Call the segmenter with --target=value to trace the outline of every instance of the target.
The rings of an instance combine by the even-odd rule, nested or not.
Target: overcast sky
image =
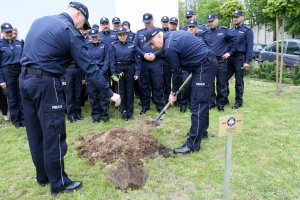
[[[130,21],[133,31],[143,28],[142,19],[142,15],[147,12],[149,12],[153,14],[156,26],[160,27],[160,18],[164,15],[171,17],[178,17],[178,0],[79,0],[88,7],[90,15],[89,21],[91,25],[94,24],[99,24],[100,18],[105,16],[111,19],[116,16],[121,18],[121,21],[126,20]],[[67,7],[70,0],[0,0],[1,9],[0,14],[0,23],[8,22],[19,29],[20,38],[25,38],[26,35],[30,26],[34,20],[42,16],[58,14],[66,10]]]

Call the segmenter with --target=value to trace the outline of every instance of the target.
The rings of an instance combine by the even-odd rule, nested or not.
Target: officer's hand
[[[82,85],[86,84],[86,80],[82,80]]]
[[[221,57],[224,59],[228,59],[226,58],[230,57],[230,53],[226,52],[228,53],[226,53]]]
[[[243,65],[243,69],[248,69],[250,66],[250,64],[244,63]]]
[[[151,53],[145,53],[144,56],[145,59],[148,60],[149,60]]]
[[[112,100],[114,103],[115,101],[115,106],[118,107],[120,105],[121,101],[120,95],[115,93],[113,93],[113,96],[109,99]]]
[[[6,89],[7,87],[6,82],[2,82],[4,83],[0,83],[1,88]]]
[[[117,75],[113,75],[110,77],[114,80],[112,81],[118,82],[119,81],[119,77],[118,79]]]
[[[169,101],[171,104],[172,106],[177,99],[177,96],[173,95],[173,94],[172,92],[169,96],[168,102]]]
[[[154,61],[155,59],[155,55],[152,53],[151,52],[149,59],[149,61]]]
[[[139,78],[139,76],[134,76],[134,80],[138,80]]]
[[[67,82],[66,81],[62,81],[62,86],[66,86],[67,84]]]

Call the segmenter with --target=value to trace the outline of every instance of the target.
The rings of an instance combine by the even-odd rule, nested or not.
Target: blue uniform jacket
[[[70,65],[73,60],[86,74],[87,79],[93,83],[97,89],[101,91],[106,98],[110,98],[113,94],[102,73],[95,64],[93,64],[88,54],[88,48],[81,33],[74,25],[73,21],[67,13],[63,13],[58,15],[48,16],[40,18],[34,21],[27,35],[22,58],[21,59],[22,66],[29,65],[34,68],[57,74],[64,74],[66,68]]]
[[[239,36],[239,42],[237,48],[237,53],[241,53],[245,54],[245,60],[244,62],[248,64],[252,61],[253,57],[253,31],[248,27],[244,24],[241,24],[241,25],[234,28],[232,30],[235,34]]]
[[[108,70],[109,68],[109,49],[108,45],[102,42],[96,43],[89,42],[87,45],[88,45],[88,54],[93,64],[96,64],[101,70],[104,75]]]
[[[173,86],[172,91],[175,92],[178,90],[182,82],[182,69],[191,72],[195,69],[200,67],[205,61],[207,56],[210,51],[204,42],[190,33],[185,31],[179,30],[181,31],[173,31],[168,33],[164,33],[164,47],[165,57],[167,61],[171,67],[173,76],[172,81]]]
[[[116,68],[117,62],[132,62],[135,69],[135,76],[140,76],[140,66],[137,53],[136,46],[132,41],[126,41],[125,43],[119,42],[121,41],[117,41],[113,43],[110,50],[110,66],[111,74],[115,75],[116,74],[118,73]]]
[[[110,45],[114,42],[118,40],[117,35],[116,37],[116,32],[114,32],[111,30],[107,31],[100,31],[99,34],[100,41],[105,43],[106,44]]]
[[[22,42],[18,40],[12,40],[10,44],[5,38],[2,38],[0,41],[0,83],[1,83],[5,82],[2,70],[2,68],[8,65],[16,64],[20,64],[21,54],[22,56],[23,47]]]
[[[130,41],[132,41],[133,42],[135,37],[135,33],[131,31],[129,31],[128,34],[127,40]]]
[[[147,53],[153,53],[155,56],[156,57],[155,60],[159,58],[163,55],[162,52],[163,51],[158,51],[153,49],[148,45],[144,46],[145,44],[144,38],[144,34],[147,30],[148,29],[144,28],[138,31],[137,32],[135,36],[134,42],[136,45],[138,54],[141,58],[143,61],[147,61],[144,58],[144,54]]]
[[[216,56],[221,56],[227,52],[231,55],[235,52],[236,52],[237,45],[239,41],[239,37],[229,29],[226,29],[228,28],[221,26],[219,26],[214,29],[209,29],[202,34],[203,41],[205,42],[209,49],[213,51],[214,52]]]

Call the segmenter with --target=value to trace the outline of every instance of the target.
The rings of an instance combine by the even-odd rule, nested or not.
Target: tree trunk
[[[279,72],[278,74],[279,68],[279,22],[278,15],[276,15],[276,89],[277,93],[279,92],[278,83],[278,78]]]
[[[282,39],[281,54],[280,70],[279,85],[279,94],[281,94],[282,90],[282,79],[283,67],[284,51],[284,35],[285,19],[285,15],[283,15],[282,20],[282,31],[281,35],[282,33],[281,41]]]

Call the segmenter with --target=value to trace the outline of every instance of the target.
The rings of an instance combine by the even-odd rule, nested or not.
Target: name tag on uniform
[[[223,33],[219,33],[216,35],[223,35]]]
[[[104,46],[100,46],[101,49],[105,47]]]
[[[52,105],[51,109],[54,110],[62,109],[63,107],[63,105]]]
[[[244,32],[242,31],[240,31],[238,32],[244,34]]]
[[[128,46],[128,48],[134,48],[133,44],[132,46]]]
[[[204,86],[207,85],[203,82],[198,82],[197,81],[196,86]]]

